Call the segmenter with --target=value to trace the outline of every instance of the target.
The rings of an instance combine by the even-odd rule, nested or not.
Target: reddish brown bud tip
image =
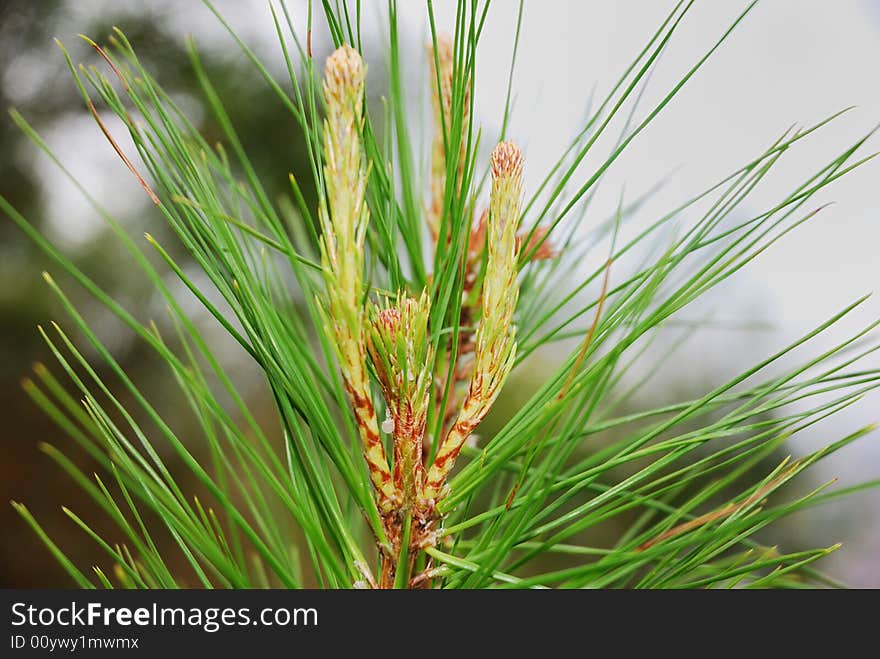
[[[378,322],[390,332],[396,332],[400,326],[401,320],[401,314],[398,308],[391,307],[393,308],[382,309],[378,314]]]
[[[515,143],[509,141],[507,142],[500,142],[495,148],[492,154],[491,160],[492,166],[492,174],[494,178],[518,178],[522,176],[523,160],[523,156],[521,151]]]

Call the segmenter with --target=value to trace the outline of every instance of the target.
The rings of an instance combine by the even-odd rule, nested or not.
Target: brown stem
[[[766,497],[792,474],[800,466],[796,463],[775,478],[742,501],[729,503],[715,510],[678,525],[639,545],[635,551],[644,551],[664,541],[717,521],[724,519],[746,507],[754,505]]]
[[[394,578],[394,563],[392,558],[383,556],[382,561],[381,572],[378,587],[380,589],[389,589],[393,588]]]
[[[403,544],[405,520],[409,520],[411,526],[407,548],[407,559],[405,567],[408,587],[413,588],[413,580],[410,576],[413,572],[419,555],[426,547],[435,545],[436,535],[434,531],[436,520],[432,517],[423,515],[421,510],[413,510],[413,514],[409,515],[401,510],[383,517],[383,525],[391,545],[391,550],[380,554],[380,565],[381,569],[378,581],[374,587],[381,589],[392,589],[395,583],[398,565],[401,559],[400,554]],[[425,570],[430,569],[432,564],[429,560]]]

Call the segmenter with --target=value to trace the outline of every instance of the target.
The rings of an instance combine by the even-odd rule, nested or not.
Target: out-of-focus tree
[[[167,29],[171,8],[130,3],[89,3],[59,0],[7,0],[0,5],[0,106],[18,110],[39,132],[60,141],[74,137],[70,131],[91,131],[87,139],[103,140],[99,126],[93,122],[52,39],[53,35],[81,32],[101,43],[117,24],[136,45],[148,69],[154,71],[164,86],[190,106],[203,104],[181,32]],[[70,548],[73,556],[88,563],[97,550],[91,543],[81,541],[81,532],[56,506],[60,498],[70,507],[88,511],[93,505],[38,448],[39,442],[49,442],[78,459],[86,474],[92,467],[81,451],[69,450],[71,443],[29,399],[20,385],[35,360],[51,358],[36,328],[61,317],[55,300],[47,292],[40,271],[47,269],[62,275],[6,218],[0,224],[0,401],[5,416],[0,432],[0,499],[22,498],[40,515],[50,533]],[[199,48],[204,67],[226,102],[226,108],[270,196],[289,195],[288,171],[302,181],[307,204],[314,204],[304,143],[285,109],[239,54]],[[0,118],[0,193],[44,231],[68,218],[50,216],[49,202],[54,186],[65,183],[61,171],[39,166],[44,158],[5,111]],[[113,238],[96,213],[90,219],[89,238],[65,247],[65,254],[114,297],[155,313],[160,326],[162,309],[152,310],[150,284],[131,270],[124,251],[110,248]],[[68,580],[37,538],[7,504],[0,507],[0,525],[5,539],[0,546],[0,585],[8,587],[56,586]],[[123,367],[143,385],[144,390],[172,410],[183,401],[162,397],[169,373],[155,367],[141,345],[121,345],[118,356]],[[132,195],[120,220],[136,235],[149,230],[173,250],[176,244],[147,198],[136,186],[121,186],[117,194]],[[76,286],[67,288],[91,324],[106,319],[106,313]],[[83,42],[64,43],[80,59],[104,67],[102,60]],[[195,112],[201,118],[199,128],[210,142],[221,135],[209,111]],[[129,176],[121,161],[117,161],[118,170],[105,173],[109,178]],[[173,255],[186,268],[188,255],[180,248]],[[112,155],[110,143],[96,141]],[[259,395],[253,406],[260,411]]]

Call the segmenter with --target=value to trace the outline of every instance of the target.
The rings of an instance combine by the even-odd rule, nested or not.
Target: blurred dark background
[[[171,29],[183,3],[120,3],[5,0],[0,7],[0,107],[17,109],[94,193],[136,237],[148,230],[174,250],[161,218],[113,154],[83,104],[53,37],[59,36],[76,61],[99,64],[97,57],[76,34],[81,31],[103,44],[115,24],[122,27],[148,69],[159,73],[162,84],[188,111],[209,141],[220,132],[203,109],[186,53],[185,33]],[[98,551],[60,510],[61,503],[79,511],[94,510],[94,504],[38,447],[39,442],[49,442],[71,457],[87,475],[95,467],[26,395],[20,383],[39,361],[58,371],[36,327],[57,319],[69,331],[70,325],[39,273],[48,269],[105,339],[115,320],[51,262],[4,216],[0,223],[0,404],[5,412],[0,431],[0,530],[0,585],[7,587],[46,587],[69,583],[68,577],[8,503],[10,499],[24,502],[50,535],[78,564],[93,565],[99,558]],[[0,193],[64,251],[77,265],[123,305],[151,313],[151,285],[131,264],[109,231],[60,172],[19,129],[5,111],[0,119]],[[308,182],[304,145],[292,119],[240,55],[226,45],[200,49],[207,69],[270,195],[288,193],[288,171]],[[169,389],[169,372],[156,365],[148,350],[125,332],[110,333],[111,345],[118,360],[157,405],[174,416],[174,406],[182,404]],[[251,404],[258,413],[267,401],[252,388]],[[174,255],[186,269],[187,256],[179,250]],[[112,379],[98,360],[93,360],[101,375]],[[102,516],[85,514],[100,529]],[[306,187],[307,202],[314,204],[314,193]],[[197,18],[210,20],[206,9]],[[124,131],[116,130],[117,139],[124,140]],[[164,315],[157,303],[157,321]],[[229,361],[241,357],[230,352]]]

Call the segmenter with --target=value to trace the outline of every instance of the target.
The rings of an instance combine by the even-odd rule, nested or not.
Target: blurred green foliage
[[[70,0],[5,0],[0,7],[0,105],[5,109],[0,120],[0,193],[44,231],[65,218],[48,217],[48,202],[57,179],[40,175],[50,168],[37,166],[42,154],[20,131],[5,111],[14,106],[39,132],[64,140],[68,130],[87,130],[100,139],[100,128],[92,122],[70,120],[90,117],[52,39],[58,34],[81,60],[98,65],[101,59],[83,42],[71,39],[79,31],[102,43],[114,25],[120,25],[138,49],[147,68],[155,72],[167,90],[202,105],[180,30],[168,30],[166,21],[180,17],[180,6],[172,17],[169,8],[128,3],[95,3]],[[40,273],[52,264],[4,217],[0,222],[0,392],[0,404],[5,413],[0,432],[0,500],[22,498],[40,516],[50,534],[69,548],[73,557],[88,564],[97,550],[57,507],[60,499],[73,509],[90,510],[94,504],[38,450],[39,441],[49,442],[80,460],[79,466],[88,474],[93,466],[78,451],[66,451],[71,443],[22,391],[21,383],[35,360],[50,358],[36,328],[58,317],[56,301],[48,294]],[[289,193],[289,171],[302,181],[307,204],[316,204],[302,136],[271,90],[256,78],[237,52],[200,50],[205,65],[271,197]],[[67,577],[9,505],[0,505],[0,587],[47,587],[69,582]],[[112,296],[146,308],[152,295],[149,283],[130,268],[123,251],[109,248],[114,243],[105,226],[95,217],[96,231],[91,239],[64,251]],[[169,373],[150,362],[143,348],[131,344],[119,354],[121,365],[143,384],[144,390],[161,402]],[[142,232],[148,230],[172,248],[175,244],[144,194],[135,186],[124,186],[119,194],[133,194],[132,210],[120,220]],[[71,286],[69,291],[90,322],[105,320],[104,312],[81,291]],[[221,135],[208,112],[196,112],[202,119],[199,129],[210,143]],[[108,176],[130,176],[121,162]],[[173,255],[185,267],[189,258],[181,249]],[[86,22],[69,20],[74,7],[76,17],[86,16]],[[180,403],[167,395],[164,402],[170,407]],[[203,8],[193,2],[192,13]]]

